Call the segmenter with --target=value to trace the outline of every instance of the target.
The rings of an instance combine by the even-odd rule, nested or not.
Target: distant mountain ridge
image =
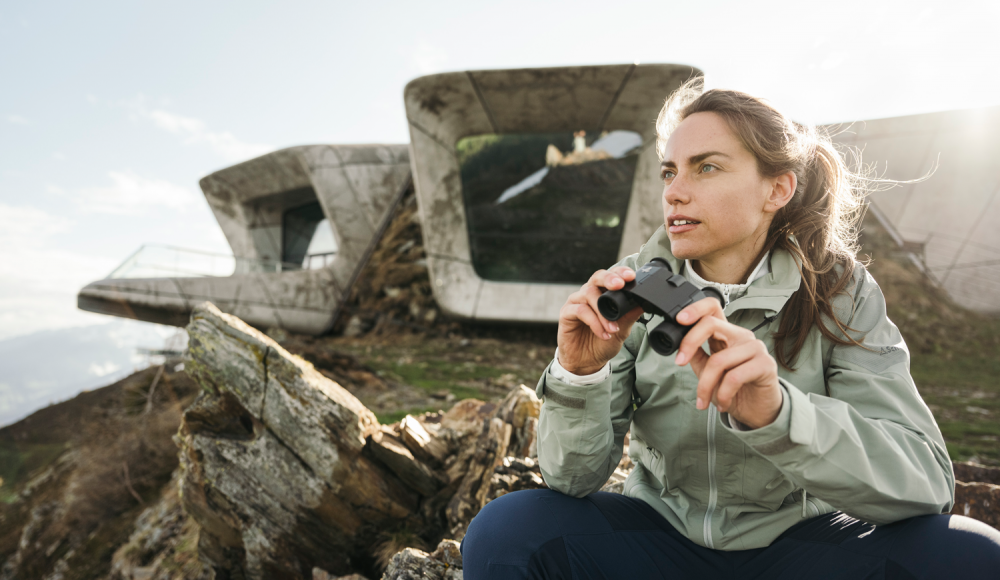
[[[136,349],[142,347],[159,349],[176,333],[177,329],[138,321],[115,319],[108,323],[81,327],[41,331],[0,341],[0,427],[10,424],[49,404],[69,399],[82,391],[95,389],[119,380],[148,365],[145,358],[136,355]]]

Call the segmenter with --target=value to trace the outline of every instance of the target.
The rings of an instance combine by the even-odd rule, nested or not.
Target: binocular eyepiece
[[[650,345],[656,353],[666,356],[675,352],[691,327],[676,323],[676,315],[690,304],[707,297],[716,298],[722,305],[723,297],[716,289],[708,287],[699,289],[682,276],[673,273],[667,261],[661,258],[655,258],[636,271],[636,280],[627,283],[621,290],[606,291],[598,299],[598,309],[603,317],[611,321],[618,320],[636,307],[641,307],[646,313],[663,317],[664,321],[647,333]]]

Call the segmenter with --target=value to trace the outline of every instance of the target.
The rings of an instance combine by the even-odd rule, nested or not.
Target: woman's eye
[[[717,169],[715,166],[706,164],[701,169],[701,173],[705,173],[716,170]]]
[[[665,179],[670,179],[674,177],[674,172],[667,170],[669,171],[664,171],[661,176],[662,179],[667,180]]]

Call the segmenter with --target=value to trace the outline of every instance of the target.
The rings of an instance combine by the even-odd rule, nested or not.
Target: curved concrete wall
[[[1000,106],[979,109],[934,113],[856,122],[850,125],[829,127],[833,132],[842,131],[834,138],[838,144],[863,149],[863,162],[876,164],[879,174],[891,179],[911,180],[924,175],[938,164],[936,172],[927,180],[875,193],[870,198],[883,218],[889,221],[910,248],[922,248],[927,271],[959,303],[982,312],[1000,312],[1000,174],[997,170],[997,161],[1000,157]]]
[[[320,269],[283,272],[237,272],[231,277],[163,278],[132,279],[114,278],[93,282],[80,291],[77,302],[80,309],[149,321],[184,326],[193,307],[207,299],[223,310],[262,328],[272,326],[309,334],[322,334],[333,325],[340,305],[403,193],[410,184],[409,151],[406,145],[319,145],[294,147],[277,151],[217,172],[202,179],[200,185],[237,258],[280,261],[280,248],[267,241],[275,236],[255,235],[278,227],[280,240],[281,217],[284,210],[317,200],[330,223],[339,249],[330,264]]]
[[[411,161],[433,291],[442,311],[463,318],[503,321],[555,322],[566,297],[577,289],[577,285],[486,281],[478,276],[473,267],[455,144],[464,137],[492,133],[541,133],[595,128],[599,130],[627,130],[637,132],[643,140],[619,251],[620,257],[634,253],[662,223],[661,194],[654,122],[666,96],[686,80],[702,72],[686,65],[648,64],[457,72],[421,77],[410,82],[403,93],[411,136]]]

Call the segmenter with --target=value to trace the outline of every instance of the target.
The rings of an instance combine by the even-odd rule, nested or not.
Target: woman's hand
[[[614,323],[600,315],[597,305],[597,300],[605,290],[619,290],[635,278],[635,272],[629,268],[621,266],[608,271],[598,270],[582,288],[571,295],[560,311],[558,334],[559,363],[565,370],[578,375],[591,374],[598,371],[619,352],[633,325],[643,312],[638,306]]]
[[[689,325],[695,323],[681,343],[676,359],[678,365],[690,364],[699,379],[696,404],[698,409],[706,409],[710,400],[721,412],[727,412],[737,420],[751,428],[765,427],[776,419],[782,404],[782,396],[777,374],[777,365],[763,342],[757,339],[751,331],[727,322],[721,306],[717,300],[706,298],[687,307],[677,315],[677,322]],[[712,355],[706,354],[701,346],[707,339]]]

